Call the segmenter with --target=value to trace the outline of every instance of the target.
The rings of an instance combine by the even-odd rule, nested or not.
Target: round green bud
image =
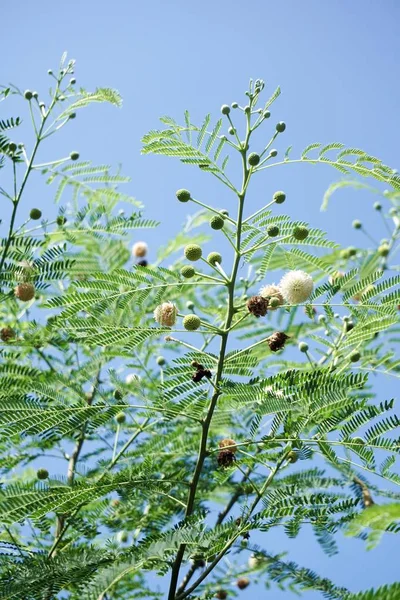
[[[352,227],[355,229],[360,229],[362,228],[362,224],[361,221],[357,220],[354,220],[352,223]]]
[[[68,118],[70,119],[74,119],[76,118],[76,114],[77,113],[74,112],[70,113]]]
[[[76,83],[76,79],[75,78],[71,78],[70,80],[70,84],[73,85],[77,84]]]
[[[318,321],[321,325],[322,324],[326,322],[326,316],[322,314],[320,316],[319,314]]]
[[[260,161],[260,155],[254,152],[248,156],[248,162],[250,166],[256,166],[258,165]]]
[[[10,152],[15,152],[17,149],[17,144],[13,142],[11,142],[8,144],[8,148]]]
[[[199,317],[196,315],[192,314],[190,315],[186,315],[183,320],[183,325],[186,330],[192,331],[197,330],[200,326],[201,322]]]
[[[273,199],[277,204],[281,204],[285,201],[286,197],[285,193],[282,191],[278,191],[273,194]]]
[[[216,252],[212,252],[207,256],[207,260],[210,264],[215,266],[216,263],[222,264],[222,257],[220,253]]]
[[[270,152],[270,156],[272,157],[276,157],[278,153],[279,152],[275,149],[272,149]]]
[[[37,471],[36,475],[38,479],[43,480],[47,479],[49,477],[49,473],[47,469],[41,468],[40,467]]]
[[[80,155],[79,154],[78,152],[74,151],[75,152],[71,152],[70,157],[71,160],[74,161],[78,160]]]
[[[232,127],[231,126],[228,130],[228,132],[230,135],[234,135],[235,133],[235,129]]]
[[[54,72],[50,69],[48,69],[47,73],[49,74],[47,75],[52,75],[53,73]]]
[[[357,253],[357,249],[355,247],[351,246],[348,249],[349,255],[350,257],[354,257]]]
[[[43,109],[45,108],[45,104],[44,102],[40,102],[39,105],[40,108]]]
[[[224,115],[229,115],[231,109],[230,108],[228,105],[222,105],[221,108],[221,113]]]
[[[221,215],[224,216],[229,216],[229,214],[228,210],[224,209],[223,208],[220,212]]]
[[[30,219],[35,220],[41,219],[42,213],[39,209],[35,208],[32,208],[30,212]]]
[[[287,458],[290,463],[294,463],[297,462],[298,458],[298,456],[297,452],[293,451],[290,451],[288,454]]]
[[[219,230],[223,228],[224,224],[225,221],[223,217],[219,215],[216,215],[211,218],[209,223],[210,223],[211,228],[215,230]]]
[[[343,259],[348,259],[350,256],[349,250],[347,249],[342,249],[340,253],[340,257]]]
[[[266,110],[268,111],[264,111],[263,114],[264,119],[268,119],[269,118],[271,114],[270,111]]]
[[[305,342],[300,342],[298,346],[300,352],[306,353],[308,351],[309,347],[307,343]]]
[[[195,305],[194,305],[193,301],[188,301],[186,304],[187,309],[189,310],[193,310]]]
[[[303,226],[296,226],[293,231],[293,235],[296,240],[300,241],[304,240],[308,237],[309,233],[309,231],[307,227]]]
[[[164,357],[162,356],[158,356],[160,357],[157,357],[156,361],[159,366],[164,366],[166,363],[166,361]]]
[[[238,104],[237,102],[232,102],[231,106],[233,109],[237,109],[239,105]]]
[[[393,217],[397,216],[397,208],[393,207],[389,210],[389,214],[392,218]]]
[[[378,251],[379,255],[383,257],[387,257],[390,251],[390,248],[388,244],[383,244],[378,247]]]
[[[180,271],[181,275],[185,278],[192,278],[195,274],[195,268],[189,265],[186,265],[182,267]]]
[[[191,261],[196,261],[200,259],[202,255],[202,250],[200,246],[195,244],[190,244],[185,247],[184,252],[186,258]]]
[[[357,362],[361,357],[361,356],[360,352],[355,350],[350,354],[350,358],[351,362]]]
[[[284,132],[286,128],[286,124],[283,122],[278,122],[276,126],[276,130],[279,134],[280,133]]]
[[[378,211],[379,211],[383,208],[382,207],[381,203],[377,201],[373,204],[373,208]]]
[[[188,190],[184,189],[179,189],[178,191],[177,189],[176,195],[177,199],[181,202],[187,202],[190,200],[191,196],[190,192]]]
[[[250,109],[251,110],[249,105],[246,105],[244,108],[244,112],[246,113],[250,113]]]
[[[271,237],[275,237],[279,235],[280,231],[279,227],[275,225],[270,225],[267,229],[267,234]]]
[[[277,297],[271,297],[269,301],[269,302],[268,306],[272,309],[274,309],[280,306],[281,303],[279,298]]]
[[[116,399],[118,401],[122,400],[123,396],[122,392],[118,389],[115,389],[113,393],[114,399]]]
[[[65,216],[61,215],[59,215],[56,220],[57,225],[62,226],[67,222],[67,220]]]
[[[32,91],[28,90],[27,89],[24,93],[24,98],[27,100],[31,100],[33,96]]]
[[[118,424],[122,424],[125,423],[126,419],[126,416],[124,412],[119,412],[115,417],[115,419]]]

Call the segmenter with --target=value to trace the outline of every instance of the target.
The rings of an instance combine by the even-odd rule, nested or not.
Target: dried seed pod
[[[15,296],[20,300],[24,302],[27,302],[33,299],[35,295],[35,288],[33,284],[29,283],[19,283],[14,289]]]
[[[268,304],[268,299],[260,295],[255,295],[250,298],[247,302],[247,307],[249,312],[258,318],[267,314]]]
[[[218,445],[220,449],[223,449],[227,448],[233,453],[235,453],[237,449],[236,444],[234,440],[229,438],[224,438],[224,439],[220,441]]]
[[[218,465],[223,468],[226,468],[232,466],[235,461],[235,453],[229,450],[221,450],[218,454],[217,459]]]
[[[250,583],[250,580],[246,577],[242,577],[237,580],[237,587],[242,590],[248,587]]]
[[[6,326],[0,330],[0,338],[3,342],[7,342],[15,338],[16,336],[15,330],[8,326]]]
[[[285,345],[286,340],[290,337],[283,332],[274,332],[267,340],[267,342],[271,351],[275,352],[283,348]]]

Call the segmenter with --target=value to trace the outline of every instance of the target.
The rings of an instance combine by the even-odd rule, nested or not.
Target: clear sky
[[[280,151],[293,143],[293,156],[311,142],[340,142],[366,150],[394,168],[399,166],[398,143],[400,127],[399,95],[400,0],[281,0],[225,1],[155,0],[146,3],[133,0],[71,0],[67,3],[45,1],[35,2],[2,0],[0,9],[2,24],[2,59],[0,69],[0,82],[45,92],[49,84],[47,68],[55,68],[64,49],[77,61],[76,76],[79,84],[90,90],[99,85],[117,88],[125,98],[122,110],[98,107],[80,113],[77,118],[54,143],[50,155],[42,154],[41,161],[67,155],[77,149],[83,159],[123,166],[123,171],[133,178],[128,190],[147,206],[147,216],[160,219],[163,226],[145,237],[152,247],[177,232],[187,210],[173,199],[176,188],[189,187],[199,199],[220,201],[212,177],[165,158],[140,156],[140,137],[150,129],[158,127],[157,117],[166,113],[180,120],[186,108],[198,122],[209,111],[217,118],[222,103],[242,102],[249,77],[264,79],[270,92],[279,84],[284,92],[273,108],[272,125],[283,119],[288,127],[277,147]],[[268,170],[256,181],[250,197],[255,209],[267,201],[276,189],[286,190],[290,213],[326,230],[330,238],[347,245],[360,243],[350,223],[358,217],[380,238],[386,234],[371,206],[376,197],[361,191],[339,191],[328,213],[319,213],[322,194],[331,182],[340,180],[340,174],[328,168],[301,165]],[[386,538],[376,550],[365,554],[362,542],[343,539],[341,555],[327,559],[312,536],[306,534],[293,541],[273,532],[264,543],[274,553],[290,547],[290,557],[354,591],[398,579],[398,549],[395,539]],[[52,194],[35,178],[25,199],[27,209],[35,206],[44,209]],[[0,118],[9,117],[7,103],[0,104]],[[272,591],[265,596],[277,600],[283,597],[283,592]],[[244,599],[254,597],[254,587],[240,593]],[[304,593],[306,600],[320,597],[313,593]],[[0,208],[1,217],[7,220],[7,211]]]

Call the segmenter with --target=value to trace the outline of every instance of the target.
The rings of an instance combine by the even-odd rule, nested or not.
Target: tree
[[[32,150],[9,139],[21,118],[10,117],[0,122],[1,166],[11,170],[13,186],[0,192],[13,211],[1,247],[0,270],[1,363],[0,374],[1,466],[4,484],[1,490],[1,598],[46,599],[60,598],[110,600],[160,597],[145,575],[150,571],[169,577],[168,599],[228,597],[234,591],[259,581],[298,590],[315,589],[328,599],[386,600],[400,596],[398,583],[358,595],[252,542],[252,532],[283,526],[291,539],[305,526],[312,528],[325,553],[337,552],[335,537],[344,533],[364,538],[370,546],[400,530],[400,478],[393,468],[399,447],[393,399],[378,399],[367,377],[377,371],[398,377],[399,363],[395,355],[400,279],[390,259],[398,247],[400,180],[396,172],[363,151],[338,144],[310,144],[298,159],[291,159],[290,147],[278,162],[272,145],[287,126],[277,122],[270,140],[258,154],[251,145],[256,129],[270,124],[270,107],[280,94],[279,87],[263,105],[264,81],[250,81],[245,107],[223,105],[216,125],[208,114],[200,127],[193,124],[187,111],[182,126],[170,117],[161,118],[164,127],[143,137],[143,153],[171,156],[210,174],[237,199],[237,214],[209,205],[184,188],[176,191],[176,202],[201,206],[182,232],[160,251],[156,263],[147,263],[147,243],[137,241],[132,248],[134,267],[130,264],[129,233],[158,225],[143,216],[141,205],[118,189],[128,178],[80,160],[77,151],[63,159],[37,164],[37,149],[91,103],[121,104],[118,92],[104,88],[89,92],[75,87],[74,64],[63,56],[49,100],[43,103],[36,92],[2,87],[1,101],[15,95],[25,99],[36,139]],[[392,188],[375,207],[388,225],[391,237],[373,249],[341,248],[320,230],[281,213],[286,194],[277,190],[266,206],[250,215],[246,201],[253,177],[274,166],[295,162],[330,165],[348,177],[328,189],[324,203],[338,187],[365,185],[352,176],[370,177]],[[43,206],[32,206],[29,217],[17,213],[31,173],[42,172],[48,184],[57,185],[54,202],[61,207],[54,219],[47,218]],[[215,239],[225,237],[230,251],[203,254],[206,221]],[[239,158],[243,182],[237,183],[237,169],[228,168],[228,157]],[[239,117],[244,119],[246,134],[242,141],[237,132]],[[226,571],[220,562],[229,552],[233,566]],[[246,278],[237,277],[242,264],[249,266]],[[220,134],[227,124],[230,137]]]

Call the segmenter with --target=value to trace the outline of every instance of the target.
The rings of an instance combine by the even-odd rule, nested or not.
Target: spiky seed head
[[[309,347],[307,343],[305,342],[300,342],[298,346],[299,350],[304,353],[308,352]]]
[[[141,258],[145,256],[147,256],[146,255],[148,251],[148,246],[145,242],[141,241],[137,241],[132,247],[132,256]]]
[[[73,162],[74,161],[78,160],[80,155],[79,154],[77,151],[74,151],[70,153],[70,158]]]
[[[178,312],[177,308],[173,303],[168,301],[158,305],[154,311],[154,318],[156,322],[163,326],[171,327],[175,324],[176,320],[177,312]]]
[[[361,221],[357,220],[353,220],[352,225],[353,228],[356,229],[360,229],[362,228],[362,224]]]
[[[242,577],[238,579],[236,584],[239,589],[242,590],[248,587],[250,583],[250,580],[246,577]]]
[[[176,195],[177,199],[181,202],[187,202],[190,200],[191,196],[190,191],[189,191],[186,189],[180,189],[176,191]]]
[[[307,227],[303,226],[296,226],[293,231],[293,236],[294,236],[296,240],[300,241],[304,240],[308,237],[309,233],[309,231]]]
[[[115,419],[118,424],[122,424],[125,423],[126,419],[126,416],[124,412],[119,412],[115,417]]]
[[[288,460],[290,463],[294,463],[297,462],[298,458],[298,453],[294,451],[290,451],[287,456]]]
[[[47,469],[43,468],[39,468],[36,473],[37,478],[41,480],[44,480],[48,478],[49,477],[49,473]]]
[[[279,227],[275,225],[270,225],[267,229],[267,234],[271,237],[275,237],[279,235],[280,231]]]
[[[301,270],[292,270],[285,274],[280,281],[279,286],[284,297],[290,304],[296,304],[307,301],[313,290],[313,280],[310,275]]]
[[[225,105],[227,104],[221,106],[221,112],[223,115],[227,115],[229,114],[231,109],[230,109],[229,105]]]
[[[32,91],[28,90],[27,89],[24,93],[24,98],[29,101],[30,100],[31,100],[33,96]]]
[[[269,154],[270,154],[271,157],[276,157],[278,153],[279,152],[275,149],[271,149]]]
[[[39,209],[35,208],[34,208],[30,210],[30,215],[29,215],[32,220],[37,220],[41,218],[42,214],[42,213]]]
[[[194,314],[190,314],[192,315],[186,315],[183,320],[183,325],[186,330],[191,331],[197,330],[200,326],[201,322],[199,317]]]
[[[356,362],[360,360],[361,356],[360,352],[355,350],[350,354],[350,358],[351,362]]]
[[[380,211],[382,208],[382,206],[380,202],[375,202],[373,206],[374,209],[378,211]]]
[[[166,360],[165,359],[163,356],[158,356],[156,360],[157,364],[160,366],[164,366],[166,364]]]
[[[280,349],[284,348],[286,340],[290,337],[283,332],[274,332],[272,335],[267,338],[267,342],[271,351],[275,352],[280,350]]]
[[[210,224],[211,228],[215,230],[219,230],[223,228],[225,222],[224,218],[220,215],[214,215],[210,220]]]
[[[286,197],[286,194],[282,191],[278,191],[273,194],[273,199],[277,204],[281,204],[285,201]]]
[[[390,251],[390,248],[388,244],[383,244],[378,247],[378,251],[379,255],[383,257],[387,257]]]
[[[123,396],[122,392],[118,389],[115,389],[113,393],[114,399],[118,401],[122,400]]]
[[[192,278],[195,274],[195,270],[193,266],[189,265],[186,265],[182,267],[180,271],[181,275],[185,278]]]
[[[186,258],[191,261],[196,261],[200,259],[202,255],[202,250],[200,246],[195,244],[190,244],[185,247],[184,252]]]
[[[268,304],[268,299],[267,299],[260,295],[255,295],[250,298],[247,302],[247,308],[249,312],[258,318],[267,314]]]
[[[222,264],[222,257],[220,253],[216,252],[212,252],[207,256],[207,260],[210,264],[215,266],[216,263]]]
[[[7,342],[15,338],[16,334],[13,328],[6,326],[0,330],[0,338],[3,342]]]
[[[283,122],[278,122],[276,126],[276,130],[279,134],[280,133],[284,132],[286,128],[286,124]]]
[[[274,284],[270,284],[272,285],[267,285],[262,287],[259,292],[259,295],[269,300],[269,310],[275,310],[276,308],[284,303],[284,299],[281,291],[279,287]]]
[[[27,302],[33,299],[35,295],[35,288],[33,284],[29,283],[19,283],[14,289],[15,296],[20,300],[24,302]]]
[[[248,156],[248,162],[250,166],[256,166],[259,164],[260,160],[260,155],[254,152]]]

